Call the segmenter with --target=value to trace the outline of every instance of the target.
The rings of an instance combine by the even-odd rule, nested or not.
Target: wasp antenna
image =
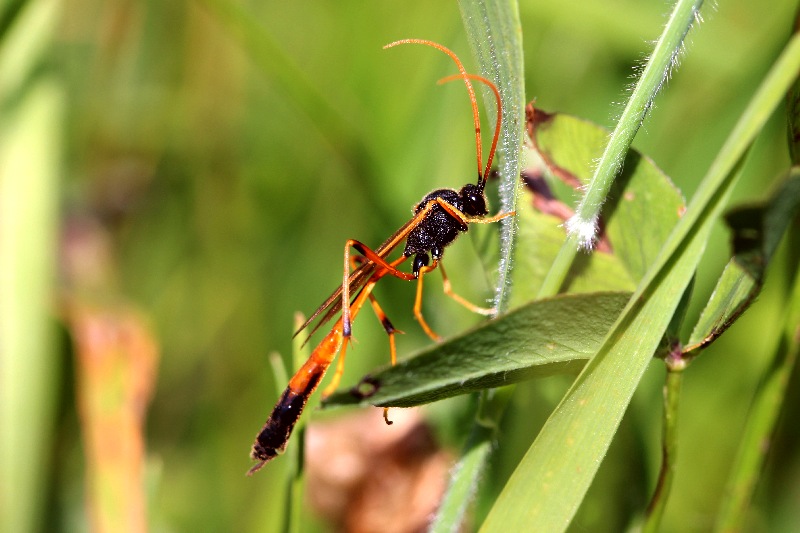
[[[465,74],[464,76],[460,75],[454,75],[443,78],[437,82],[441,84],[465,77],[469,79],[481,82],[490,88],[494,94],[496,100],[497,110],[496,124],[490,149],[487,160],[486,166],[482,173],[479,167],[479,177],[478,186],[483,191],[487,179],[491,169],[497,146],[502,122],[502,102],[500,92],[494,83],[486,78],[475,74]]]
[[[482,158],[482,148],[480,122],[476,96],[475,92],[470,80],[474,75],[468,74],[462,63],[456,54],[446,47],[433,41],[421,39],[403,39],[385,45],[383,49],[391,48],[403,44],[419,44],[426,45],[441,51],[451,57],[455,63],[460,73],[457,77],[463,80],[466,85],[472,107],[474,121],[476,141],[477,166],[480,179],[479,185],[485,182],[486,176],[480,173],[483,171]]]

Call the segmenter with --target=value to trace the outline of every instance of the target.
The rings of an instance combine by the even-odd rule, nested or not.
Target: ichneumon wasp
[[[438,189],[429,193],[415,206],[413,217],[375,250],[356,240],[350,239],[345,243],[343,278],[342,284],[326,299],[297,331],[295,337],[322,315],[311,329],[309,337],[341,311],[331,330],[314,349],[308,359],[292,378],[256,439],[250,457],[259,462],[248,471],[251,475],[284,450],[293,429],[309,397],[317,387],[337,353],[341,352],[335,373],[323,396],[327,396],[337,388],[343,371],[346,348],[352,333],[351,326],[365,302],[369,301],[389,337],[391,363],[396,364],[395,329],[371,293],[379,280],[388,275],[408,281],[417,280],[414,314],[426,334],[436,341],[440,338],[427,324],[421,312],[423,276],[438,267],[442,274],[445,293],[472,311],[489,315],[495,311],[474,305],[453,292],[441,261],[444,249],[473,223],[492,223],[515,214],[511,212],[488,217],[487,201],[484,190],[496,150],[502,119],[502,109],[500,93],[494,84],[486,78],[468,73],[454,52],[435,42],[418,39],[406,39],[387,44],[384,49],[403,44],[420,44],[436,48],[449,56],[456,63],[459,73],[445,78],[441,82],[463,79],[469,94],[474,119],[478,173],[478,183],[465,185],[460,189]],[[496,125],[486,165],[482,166],[482,151],[480,119],[472,80],[483,83],[494,93],[497,106]],[[404,241],[405,246],[399,258],[389,261],[388,256]],[[413,256],[411,272],[400,271],[397,267]],[[384,408],[384,418],[390,423]],[[351,249],[359,253],[352,256]]]

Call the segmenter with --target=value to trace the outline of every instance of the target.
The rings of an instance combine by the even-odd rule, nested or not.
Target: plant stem
[[[473,499],[477,489],[477,483],[484,471],[492,450],[492,443],[496,435],[496,428],[478,423],[474,423],[463,453],[457,465],[453,468],[451,480],[446,493],[432,524],[429,529],[429,533],[444,533],[459,529],[463,521],[468,507]]]
[[[682,357],[680,345],[676,345],[665,360],[667,370],[666,381],[663,391],[664,395],[663,429],[662,438],[662,461],[658,479],[650,502],[647,508],[644,525],[642,529],[644,533],[654,533],[659,530],[662,518],[669,496],[674,474],[678,443],[678,419],[683,372],[687,363]]]

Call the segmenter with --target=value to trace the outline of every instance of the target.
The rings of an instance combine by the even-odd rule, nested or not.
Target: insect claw
[[[253,475],[263,467],[264,467],[267,462],[266,460],[262,460],[248,470],[246,474],[248,477]]]

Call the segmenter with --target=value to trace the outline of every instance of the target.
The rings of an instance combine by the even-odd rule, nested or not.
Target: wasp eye
[[[471,184],[467,184],[461,189],[460,194],[464,208],[464,213],[470,216],[485,216],[488,212],[486,205],[486,198],[482,191],[477,185]]]

